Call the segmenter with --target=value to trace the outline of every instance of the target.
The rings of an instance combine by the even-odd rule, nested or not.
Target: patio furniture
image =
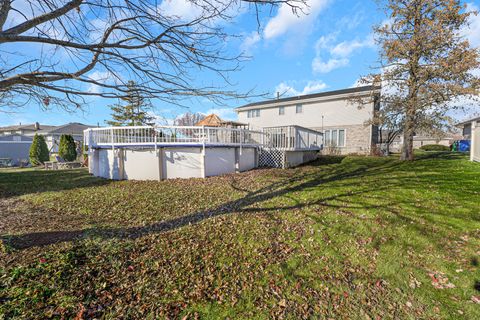
[[[58,156],[54,156],[56,161],[49,161],[44,163],[45,169],[46,170],[51,170],[70,169],[77,168],[81,167],[81,163],[76,161],[70,162],[65,161],[62,157]]]
[[[0,167],[11,167],[12,165],[12,159],[10,158],[0,158]]]

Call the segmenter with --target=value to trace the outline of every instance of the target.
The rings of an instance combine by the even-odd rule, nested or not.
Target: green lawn
[[[346,157],[326,158],[307,166],[288,170],[256,170],[240,174],[204,179],[176,180],[158,182],[110,181],[90,177],[85,170],[57,171],[0,169],[0,318],[94,318],[153,319],[161,318],[300,319],[320,318],[343,319],[480,319],[480,164],[469,162],[465,156],[445,153],[422,154],[414,163],[403,163],[391,158]]]

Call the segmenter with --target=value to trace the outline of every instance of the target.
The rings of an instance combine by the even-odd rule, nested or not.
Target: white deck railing
[[[212,127],[184,126],[134,126],[130,127],[116,127],[94,128],[88,129],[84,131],[84,140],[86,145],[93,148],[98,147],[147,146],[178,145],[214,145],[237,146],[258,146],[274,148],[285,150],[319,150],[323,142],[323,137],[322,133],[309,129],[297,126],[276,127],[266,128],[261,131],[234,128]]]
[[[250,145],[260,145],[264,139],[263,138],[264,132],[232,128],[210,127],[186,126],[136,126],[134,127],[117,127],[95,128],[85,130],[84,135],[84,140],[87,146],[93,147],[118,146],[184,145],[227,145],[231,146]]]
[[[263,145],[266,147],[270,147],[285,150],[320,150],[323,143],[323,133],[310,129],[298,126],[283,126],[281,127],[271,127],[262,129],[262,132],[268,137],[269,141]]]

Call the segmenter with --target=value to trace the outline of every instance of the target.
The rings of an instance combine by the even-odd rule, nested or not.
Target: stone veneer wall
[[[328,126],[323,127],[324,130],[339,129],[345,129],[346,133],[345,146],[346,147],[338,148],[339,153],[343,155],[350,154],[357,154],[366,155],[370,154],[371,150],[372,140],[372,126],[368,125],[351,125],[349,126],[338,127]],[[312,128],[319,131],[323,130],[321,128]],[[322,153],[328,152],[326,147]]]

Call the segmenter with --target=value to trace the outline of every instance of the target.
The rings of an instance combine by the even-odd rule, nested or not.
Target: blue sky
[[[236,84],[232,89],[244,92],[254,88],[256,93],[268,93],[272,98],[277,91],[285,95],[297,95],[352,87],[360,76],[369,73],[377,61],[377,51],[371,34],[373,25],[383,21],[387,18],[376,6],[375,1],[331,0],[309,0],[309,15],[294,16],[289,8],[283,7],[270,13],[261,15],[261,29],[258,30],[256,21],[253,15],[246,13],[241,14],[225,28],[232,34],[242,35],[242,39],[234,39],[227,44],[229,52],[233,54],[243,51],[252,58],[243,63],[241,70],[230,75],[232,82]],[[43,110],[40,106],[32,104],[11,114],[0,114],[0,125],[39,122],[45,124],[60,124],[68,122],[79,122],[95,125],[103,125],[105,120],[110,119],[110,110],[108,106],[116,101],[99,98],[90,99],[83,111],[72,113],[57,109]],[[160,118],[171,119],[187,111],[208,113],[215,112],[224,118],[235,119],[233,108],[258,99],[229,101],[220,107],[203,98],[188,102],[189,108],[182,108],[154,100],[155,113]],[[188,15],[195,10],[187,0],[165,0],[164,8],[177,15]],[[480,46],[480,17],[473,17],[471,29],[465,31],[473,46]],[[200,71],[196,76],[204,83],[219,81]],[[480,0],[469,2],[470,8],[478,9]]]

